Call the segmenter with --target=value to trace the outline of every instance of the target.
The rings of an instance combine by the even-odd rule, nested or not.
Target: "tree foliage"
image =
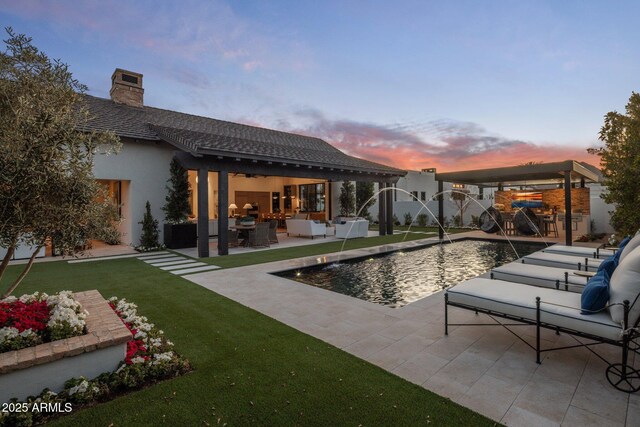
[[[190,185],[188,181],[188,172],[175,158],[171,160],[170,169],[170,177],[168,181],[167,190],[166,203],[162,209],[165,213],[165,220],[171,224],[178,224],[187,222],[191,209],[189,201],[191,194]]]
[[[343,181],[340,191],[339,200],[340,216],[349,216],[355,213],[355,191],[353,183],[350,181]]]
[[[356,182],[356,190],[355,196],[356,200],[355,202],[356,210],[361,210],[360,216],[365,218],[369,218],[370,216],[368,209],[374,202],[374,200],[370,200],[374,194],[374,182]]]
[[[454,224],[457,226],[464,226],[464,215],[468,207],[470,201],[468,200],[469,196],[469,189],[453,189],[451,193],[451,199],[457,207],[458,211],[458,222]],[[454,217],[454,222],[456,221]]]
[[[615,210],[611,216],[611,224],[616,231],[625,234],[634,234],[640,227],[640,186],[640,94],[633,92],[626,106],[626,114],[614,111],[607,113],[604,118],[604,123],[599,134],[599,139],[605,143],[604,147],[600,148],[589,149],[589,152],[600,156],[600,163],[607,191],[601,195],[604,201],[615,206]]]
[[[100,206],[96,201],[101,190],[92,173],[93,160],[98,148],[108,151],[118,146],[119,140],[113,133],[82,131],[90,117],[83,103],[86,87],[74,79],[67,65],[58,60],[52,60],[32,44],[32,39],[24,35],[15,34],[11,28],[7,28],[6,50],[0,53],[0,246],[8,248],[0,267],[0,281],[17,246],[24,245],[32,247],[34,252],[23,272],[4,294],[9,295],[28,272],[36,255],[49,239],[59,252],[74,254],[77,247],[83,244],[99,226],[98,213]]]
[[[145,212],[143,219],[140,223],[142,226],[142,233],[140,239],[140,247],[137,249],[144,251],[149,251],[154,250],[160,247],[159,238],[159,233],[158,220],[153,218],[149,201],[147,201],[145,207]]]

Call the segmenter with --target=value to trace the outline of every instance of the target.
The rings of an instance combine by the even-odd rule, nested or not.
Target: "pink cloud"
[[[572,159],[598,165],[599,159],[587,153],[586,148],[544,145],[492,135],[475,123],[442,120],[419,124],[388,126],[344,120],[330,120],[316,110],[305,110],[297,112],[298,116],[307,122],[306,126],[290,129],[294,131],[322,138],[329,142],[337,148],[357,157],[405,169],[418,170],[425,168],[435,167],[442,171],[477,169],[489,167],[512,166],[531,161],[549,162]]]

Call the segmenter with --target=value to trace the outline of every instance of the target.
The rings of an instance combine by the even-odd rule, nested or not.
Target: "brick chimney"
[[[112,75],[112,86],[110,92],[110,96],[113,101],[117,103],[137,107],[142,107],[144,91],[142,83],[143,74],[129,71],[117,68]]]

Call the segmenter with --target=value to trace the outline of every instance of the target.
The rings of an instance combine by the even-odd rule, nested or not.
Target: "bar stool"
[[[503,218],[504,218],[503,225],[503,233],[506,235],[515,235],[516,233],[515,226],[513,220],[513,216],[511,215],[504,215]]]
[[[559,237],[557,225],[556,221],[557,217],[557,213],[553,213],[552,217],[544,217],[543,220],[545,235],[549,235],[551,231],[554,233],[554,237]]]

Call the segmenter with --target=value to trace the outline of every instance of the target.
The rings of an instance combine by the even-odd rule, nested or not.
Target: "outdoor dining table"
[[[234,227],[229,228],[238,230],[239,234],[244,239],[240,242],[240,246],[246,247],[249,246],[249,231],[251,230],[255,230],[256,226],[255,224],[249,225],[236,224]]]

